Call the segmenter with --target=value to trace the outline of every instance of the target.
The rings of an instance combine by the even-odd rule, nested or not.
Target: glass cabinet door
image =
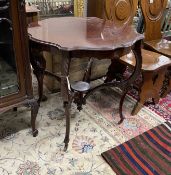
[[[73,16],[74,14],[74,0],[43,0],[45,1],[39,0],[26,0],[26,2],[27,4],[32,6],[35,7],[40,10],[39,12],[40,18],[54,17],[63,16]]]
[[[13,94],[18,92],[19,88],[17,73],[17,69],[14,49],[13,44],[13,32],[12,21],[10,15],[10,1],[8,0],[0,0],[0,98],[1,98],[8,95]]]

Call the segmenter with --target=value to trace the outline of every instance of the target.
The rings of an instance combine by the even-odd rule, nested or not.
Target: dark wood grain
[[[97,18],[87,18],[67,17],[62,18],[51,18],[40,21],[39,26],[33,28],[29,28],[28,31],[32,38],[35,40],[49,44],[56,47],[61,50],[71,51],[74,50],[108,50],[106,51],[118,49],[116,48],[129,47],[138,40],[143,38],[143,35],[139,35],[136,31],[132,26],[128,26],[120,27],[116,26],[114,22]],[[72,42],[76,40],[78,42]]]

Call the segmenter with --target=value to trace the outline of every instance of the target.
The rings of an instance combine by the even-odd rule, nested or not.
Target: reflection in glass
[[[2,14],[2,10],[0,13],[0,97],[1,97],[15,93],[18,91],[18,84],[17,73],[16,62],[14,53],[13,42],[13,37],[12,26],[11,22],[8,18],[9,14],[7,9],[5,9],[7,12]]]
[[[45,18],[55,16],[73,16],[74,14],[74,0],[43,0],[45,1],[39,0],[26,0],[26,3],[31,6],[35,6],[38,10],[40,10],[39,14],[41,18]]]

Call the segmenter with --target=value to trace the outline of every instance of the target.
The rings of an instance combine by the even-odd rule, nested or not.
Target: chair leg
[[[167,95],[171,90],[171,77],[170,77],[169,81],[168,84],[169,82],[167,89],[162,97],[162,98],[167,96]]]
[[[168,89],[168,94],[171,90],[171,77],[170,77]]]
[[[132,112],[132,115],[136,115],[140,110],[143,106],[146,101],[150,98],[153,98],[154,102],[157,104],[160,98],[160,90],[162,87],[165,76],[165,73],[166,69],[160,69],[159,71],[155,73],[151,72],[143,72],[143,82],[141,88],[140,86],[139,99]]]
[[[165,77],[165,81],[164,81],[162,89],[161,98],[165,98],[167,95],[171,90],[171,67],[169,67],[168,71]]]

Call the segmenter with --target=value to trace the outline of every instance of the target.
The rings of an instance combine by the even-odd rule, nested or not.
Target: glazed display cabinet
[[[31,108],[31,123],[33,134],[33,136],[37,136],[38,132],[35,127],[35,122],[38,110],[38,105],[36,101],[33,97],[32,88],[31,72],[29,59],[28,44],[28,38],[26,25],[25,4],[24,0],[0,0],[0,114],[10,109],[18,109],[16,108],[23,105]]]
[[[73,16],[74,14],[74,0],[26,0],[26,2],[27,4],[35,7],[39,10],[39,14],[41,19],[50,17],[69,16]]]

